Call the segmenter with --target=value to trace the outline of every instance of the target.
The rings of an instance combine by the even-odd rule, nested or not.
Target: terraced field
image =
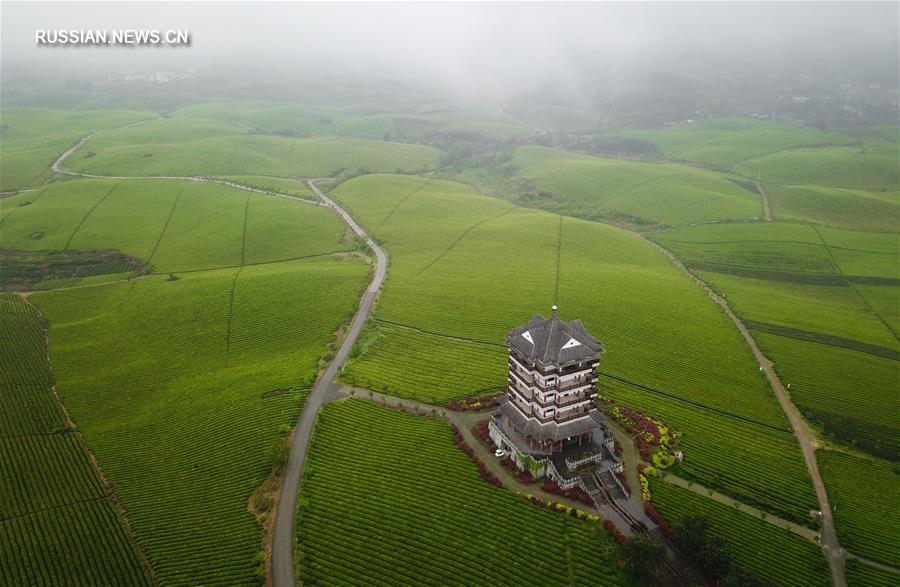
[[[845,565],[845,571],[848,587],[891,587],[897,584],[897,576],[894,572],[882,569],[861,563],[850,558]]]
[[[366,278],[367,265],[354,256],[330,255],[358,246],[346,237],[343,223],[327,209],[211,184],[157,180],[78,180],[52,184],[27,206],[17,206],[3,217],[3,247],[15,248],[115,247],[150,260],[160,274],[97,287],[35,293],[31,298],[50,321],[51,355],[60,396],[121,502],[160,584],[251,583],[261,574],[260,530],[248,508],[249,493],[270,473],[272,445],[297,416],[319,360],[340,325],[349,318]],[[77,449],[65,435],[38,442],[3,444],[10,477],[25,483],[17,491],[3,493],[9,507],[28,512],[66,496],[75,501],[103,498],[96,483],[47,484],[65,473],[46,469],[47,455]],[[60,460],[75,472],[90,465],[73,457]],[[86,524],[103,513],[79,513]],[[75,531],[105,533],[75,524]],[[20,194],[12,202],[31,196]]]
[[[759,178],[766,183],[807,185],[812,184],[841,188],[896,192],[900,177],[900,163],[897,159],[895,147],[888,152],[879,149],[871,150],[854,147],[832,147],[825,149],[795,149],[749,159],[733,166],[733,170],[749,177]]]
[[[148,120],[156,117],[154,113],[126,110],[69,110],[45,108],[9,107],[2,109],[3,128],[0,134],[0,191],[9,191],[43,184],[51,174],[49,168],[56,158],[80,139],[91,132],[102,129],[110,129],[142,120]]]
[[[149,261],[158,272],[180,272],[285,260],[357,248],[356,243],[346,235],[342,222],[326,209],[218,185],[170,180],[98,180],[84,179],[50,184],[38,194],[25,193],[3,200],[6,212],[0,221],[0,248],[33,250],[52,249],[91,249],[114,248]],[[133,216],[141,220],[122,222]]]
[[[781,412],[744,345],[728,321],[693,284],[677,272],[662,255],[633,234],[607,226],[519,208],[482,196],[457,183],[383,175],[358,178],[344,183],[332,194],[384,243],[392,264],[376,314],[381,336],[367,342],[364,355],[344,368],[344,380],[396,395],[431,401],[476,394],[494,385],[503,386],[505,332],[558,300],[564,316],[578,316],[607,346],[603,370],[650,387],[616,386],[607,392],[617,399],[635,400],[682,431],[690,454],[684,465],[685,473],[803,523],[809,523],[807,511],[816,503],[800,455]],[[410,352],[427,368],[403,370]],[[694,329],[703,324],[702,336]]]
[[[513,179],[534,182],[538,191],[548,193],[537,201],[542,207],[589,219],[614,220],[618,218],[630,218],[634,223],[673,226],[714,219],[738,220],[761,216],[762,210],[759,195],[737,185],[723,176],[707,171],[685,166],[617,160],[579,154],[538,146],[524,146],[514,150],[512,162],[518,169]]]
[[[764,187],[776,220],[795,222],[809,222],[853,230],[887,232],[895,232],[900,221],[900,194],[896,190],[878,191],[810,185],[786,185],[766,183]]]
[[[89,174],[119,176],[178,176],[197,175],[210,176],[265,175],[286,178],[334,176],[342,170],[412,171],[437,167],[441,151],[431,147],[356,138],[323,137],[300,139],[269,135],[251,134],[246,128],[208,119],[171,117],[138,126],[104,132],[89,141],[66,165],[72,170]]]
[[[752,570],[756,575],[772,585],[805,587],[814,585],[823,586],[831,585],[828,566],[820,547],[804,538],[742,512],[667,483],[653,480],[651,484],[651,491],[656,508],[672,526],[684,517],[703,515],[710,521],[710,534],[721,536],[727,540],[732,561],[745,568]]]
[[[10,585],[110,584],[149,585],[153,582],[138,547],[117,510],[109,487],[97,476],[80,435],[69,426],[65,415],[54,399],[42,324],[35,309],[14,294],[0,294],[0,457],[0,576]]]
[[[860,457],[832,451],[820,450],[816,455],[823,478],[828,486],[830,500],[835,508],[835,522],[842,546],[852,552],[896,567],[900,566],[900,538],[896,532],[900,519],[896,505],[900,499],[899,477],[896,464],[884,460]]]
[[[704,279],[726,295],[732,308],[748,323],[761,347],[774,362],[784,382],[791,385],[793,400],[830,435],[891,459],[897,456],[898,411],[884,406],[896,406],[900,345],[891,324],[898,324],[898,241],[894,235],[850,231],[789,224],[761,225],[700,225],[653,236],[698,272]]]
[[[517,584],[567,585],[578,584],[627,585],[615,562],[622,554],[600,525],[535,507],[507,490],[484,483],[470,459],[453,444],[453,433],[445,422],[397,412],[359,400],[350,399],[326,406],[322,412],[306,468],[298,515],[298,579],[305,584],[367,585],[389,583],[395,585],[441,585],[450,580],[458,585]],[[538,559],[529,554],[540,551]],[[510,551],[510,543],[520,547]]]

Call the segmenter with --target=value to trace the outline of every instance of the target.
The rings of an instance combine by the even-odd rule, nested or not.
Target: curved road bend
[[[307,399],[294,433],[291,454],[284,471],[282,488],[277,508],[274,527],[271,565],[273,582],[276,587],[294,586],[293,542],[294,520],[301,476],[310,439],[318,411],[327,400],[326,396],[335,376],[347,357],[363,325],[370,313],[372,306],[386,274],[387,258],[382,250],[347,213],[319,190],[313,181],[307,181],[309,188],[321,198],[327,207],[332,208],[357,235],[364,239],[377,258],[375,274],[361,301],[350,327],[338,352],[322,376],[316,383]]]
[[[363,296],[342,344],[336,355],[322,376],[316,383],[308,397],[294,432],[290,457],[285,467],[282,488],[277,509],[273,533],[272,560],[272,571],[273,583],[278,587],[292,587],[294,583],[293,544],[293,526],[300,481],[310,438],[318,411],[327,400],[327,393],[331,387],[336,374],[346,359],[363,325],[370,313],[376,296],[384,280],[387,266],[387,257],[383,251],[365,232],[348,213],[320,191],[312,179],[306,182],[310,189],[320,198],[321,202],[275,192],[258,189],[226,181],[201,177],[183,176],[128,177],[94,175],[65,170],[60,167],[63,162],[98,132],[83,137],[76,145],[63,153],[51,166],[53,172],[74,176],[103,179],[168,179],[201,182],[217,183],[252,192],[282,197],[330,208],[360,237],[364,239],[368,246],[376,255],[376,266],[373,278]]]
[[[734,313],[725,300],[714,291],[702,280],[691,272],[667,250],[647,238],[643,239],[664,253],[672,263],[700,286],[722,308],[738,329],[766,376],[790,424],[792,430],[799,444],[816,493],[821,514],[821,544],[830,566],[834,587],[847,587],[844,571],[844,559],[846,554],[840,545],[836,534],[832,513],[824,483],[819,472],[815,455],[816,444],[813,432],[790,398],[789,394],[773,369],[773,364],[763,353],[744,324]]]

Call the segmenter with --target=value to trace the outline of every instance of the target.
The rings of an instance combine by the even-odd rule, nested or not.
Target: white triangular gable
[[[573,338],[570,338],[568,342],[564,344],[561,348],[562,350],[575,347],[580,345],[582,344]]]
[[[534,344],[533,341],[532,337],[529,331],[527,331],[521,335],[525,338],[529,343]]]

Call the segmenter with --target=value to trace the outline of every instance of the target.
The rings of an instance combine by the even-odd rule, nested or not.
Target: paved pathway
[[[832,513],[824,483],[819,472],[815,455],[815,450],[818,445],[815,434],[792,402],[788,393],[775,372],[772,363],[762,352],[744,324],[734,313],[723,298],[714,291],[703,281],[691,272],[667,250],[648,239],[644,239],[649,243],[664,253],[674,265],[696,282],[725,312],[738,329],[766,376],[789,422],[800,447],[817,496],[819,508],[822,512],[821,521],[821,545],[831,568],[834,587],[846,587],[844,568],[845,551],[841,548],[835,531]]]
[[[368,317],[386,274],[387,258],[382,250],[342,208],[319,191],[311,179],[307,184],[317,195],[347,223],[356,234],[365,240],[376,256],[376,266],[372,281],[363,296],[349,329],[337,354],[314,386],[305,404],[293,433],[291,454],[284,471],[282,487],[274,523],[271,566],[273,584],[279,587],[294,585],[293,545],[294,541],[294,521],[300,481],[311,435],[319,409],[334,395],[334,378],[347,357],[363,325]]]

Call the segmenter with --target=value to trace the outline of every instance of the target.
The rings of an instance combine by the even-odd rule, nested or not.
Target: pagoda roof
[[[585,330],[580,320],[564,321],[558,318],[555,305],[552,314],[549,318],[537,314],[526,325],[510,330],[506,337],[507,345],[525,358],[546,367],[554,366],[559,367],[597,358],[604,349],[602,343]]]

